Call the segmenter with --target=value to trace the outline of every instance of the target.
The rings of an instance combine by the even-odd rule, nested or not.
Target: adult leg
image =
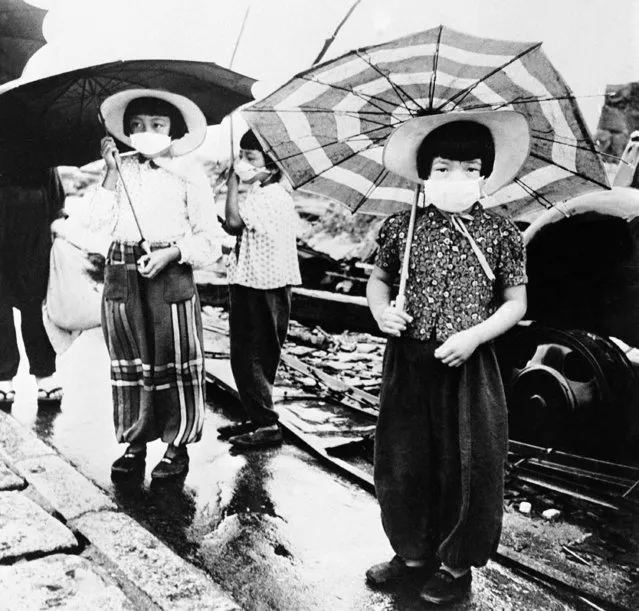
[[[16,376],[18,370],[20,357],[17,342],[10,287],[8,285],[3,269],[2,259],[0,254],[0,382],[5,382],[9,384],[12,379]],[[7,392],[12,388],[8,384],[2,392]]]
[[[21,330],[26,352],[30,366],[30,373],[38,378],[45,378],[53,375],[56,371],[55,352],[51,345],[43,325],[41,301],[31,301],[20,305],[21,319]]]
[[[7,263],[12,267],[12,281],[16,304],[21,312],[21,330],[27,356],[30,366],[30,373],[36,377],[39,391],[38,400],[58,402],[62,396],[62,390],[54,376],[56,368],[55,352],[44,329],[41,306],[46,294],[49,272],[49,259],[51,244],[48,207],[43,189],[38,187],[26,187],[10,191],[15,195],[9,208],[9,224],[12,228],[11,233],[7,238]]]
[[[15,269],[13,248],[10,242],[11,237],[15,230],[11,215],[12,205],[10,199],[1,196],[0,207],[0,384],[4,384],[1,390],[5,393],[9,392],[13,393],[12,380],[17,374],[20,359],[13,313],[14,293],[14,273]],[[0,196],[4,194],[0,190]]]

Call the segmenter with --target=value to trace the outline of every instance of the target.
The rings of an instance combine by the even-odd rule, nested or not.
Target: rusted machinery
[[[639,359],[635,358],[639,344],[639,190],[615,188],[609,192],[585,195],[566,202],[551,210],[526,229],[524,235],[527,246],[529,283],[529,307],[527,317],[533,324],[518,327],[499,342],[500,356],[509,402],[511,439],[601,459],[636,463],[639,459]]]

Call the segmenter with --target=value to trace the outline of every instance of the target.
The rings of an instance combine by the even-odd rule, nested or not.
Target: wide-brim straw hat
[[[130,89],[113,94],[102,103],[100,109],[108,131],[117,139],[132,148],[131,140],[124,132],[123,116],[128,105],[132,100],[144,97],[158,98],[174,105],[183,116],[188,131],[183,137],[172,141],[169,151],[172,156],[179,156],[184,155],[198,148],[204,141],[207,131],[207,124],[205,116],[197,105],[185,96],[161,90],[151,89]]]
[[[493,170],[484,184],[483,190],[486,195],[490,195],[511,181],[519,171],[528,157],[531,142],[529,125],[524,115],[516,111],[504,110],[491,110],[487,111],[456,111],[440,114],[427,115],[410,119],[393,131],[385,143],[383,154],[383,163],[386,168],[399,175],[418,183],[422,181],[417,172],[417,151],[423,140],[436,128],[457,121],[472,121],[486,126],[490,131],[494,141],[495,155]]]

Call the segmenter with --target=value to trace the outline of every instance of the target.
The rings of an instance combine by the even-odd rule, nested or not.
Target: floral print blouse
[[[467,238],[454,228],[449,218],[432,205],[417,211],[406,289],[406,311],[414,318],[402,336],[423,341],[433,340],[444,341],[455,333],[475,326],[493,314],[501,304],[501,290],[527,283],[525,268],[525,252],[522,235],[514,223],[485,209],[477,202],[468,214],[462,216],[464,224],[485,256],[496,278],[494,282],[488,279]],[[393,277],[393,282],[398,281],[405,249],[410,212],[404,212],[390,216],[381,227],[378,237],[379,249],[375,264]]]
[[[239,214],[245,225],[239,238],[235,253],[231,253],[227,261],[228,267],[227,276],[229,284],[235,284],[262,290],[267,290],[302,284],[298,260],[296,237],[299,221],[292,197],[281,183],[275,183],[265,186],[255,183],[249,187],[245,197],[239,202]]]

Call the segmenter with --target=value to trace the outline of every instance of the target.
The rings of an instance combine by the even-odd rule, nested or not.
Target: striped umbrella
[[[350,210],[386,214],[405,209],[413,203],[415,184],[386,170],[381,163],[384,140],[395,127],[413,117],[429,113],[484,109],[513,109],[526,115],[533,136],[530,157],[514,181],[497,192],[487,204],[517,220],[530,220],[555,203],[589,191],[609,188],[606,174],[572,92],[537,44],[478,38],[442,26],[375,46],[358,49],[301,73],[266,98],[242,110],[242,115],[295,187],[345,204]]]

